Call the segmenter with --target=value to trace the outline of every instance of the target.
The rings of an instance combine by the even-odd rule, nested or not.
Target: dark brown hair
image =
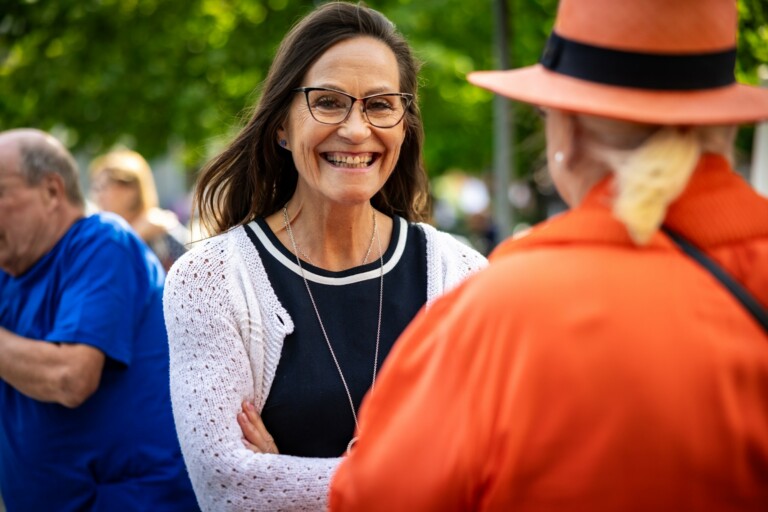
[[[279,210],[290,198],[296,187],[298,175],[290,152],[278,146],[278,130],[288,116],[295,88],[299,87],[307,71],[324,52],[337,43],[357,37],[372,37],[386,44],[394,52],[400,71],[400,92],[412,93],[417,98],[419,64],[404,38],[384,15],[362,5],[343,2],[332,2],[317,8],[297,23],[285,37],[279,47],[262,88],[262,94],[249,121],[227,148],[204,167],[197,182],[194,204],[202,225],[210,234],[217,234],[260,217],[265,217]],[[389,215],[397,214],[408,220],[421,220],[425,218],[428,183],[422,160],[423,129],[418,104],[413,101],[404,118],[406,133],[395,169],[383,187],[372,199],[374,207]]]

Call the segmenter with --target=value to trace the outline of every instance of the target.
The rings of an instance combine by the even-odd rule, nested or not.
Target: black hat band
[[[736,52],[735,48],[719,52],[690,54],[666,54],[633,52],[609,49],[576,42],[562,37],[553,31],[550,36],[540,61],[544,67],[554,72],[577,78],[608,85],[657,90],[693,90],[715,88],[729,85],[735,82],[733,71],[736,59]]]

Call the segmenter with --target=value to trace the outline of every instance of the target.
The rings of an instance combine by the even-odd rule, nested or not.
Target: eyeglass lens
[[[321,123],[336,124],[343,122],[347,117],[354,103],[354,99],[338,92],[326,90],[312,90],[307,92],[307,99],[310,110],[314,118]],[[392,127],[399,123],[405,113],[406,99],[396,94],[382,94],[369,97],[364,100],[364,111],[369,123],[375,126],[383,128]]]

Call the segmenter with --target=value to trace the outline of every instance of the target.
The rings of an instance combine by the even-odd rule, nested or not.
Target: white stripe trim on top
[[[380,268],[376,268],[365,272],[343,277],[329,277],[316,274],[307,267],[303,267],[306,279],[315,283],[339,286],[380,278]],[[283,265],[301,277],[302,273],[295,260],[287,257],[276,247],[256,222],[252,221],[247,225],[252,229],[267,251]],[[393,255],[384,265],[384,275],[392,270],[398,263],[404,252],[408,227],[404,218],[397,218],[400,224],[399,235]],[[386,252],[387,248],[381,248]]]

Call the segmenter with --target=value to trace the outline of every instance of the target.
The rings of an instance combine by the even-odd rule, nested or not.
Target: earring
[[[279,145],[284,148],[288,147],[287,146],[287,140],[283,139],[280,139],[279,141]]]
[[[558,164],[562,164],[562,163],[564,159],[564,153],[561,151],[556,151],[553,156],[554,157],[554,161]]]

